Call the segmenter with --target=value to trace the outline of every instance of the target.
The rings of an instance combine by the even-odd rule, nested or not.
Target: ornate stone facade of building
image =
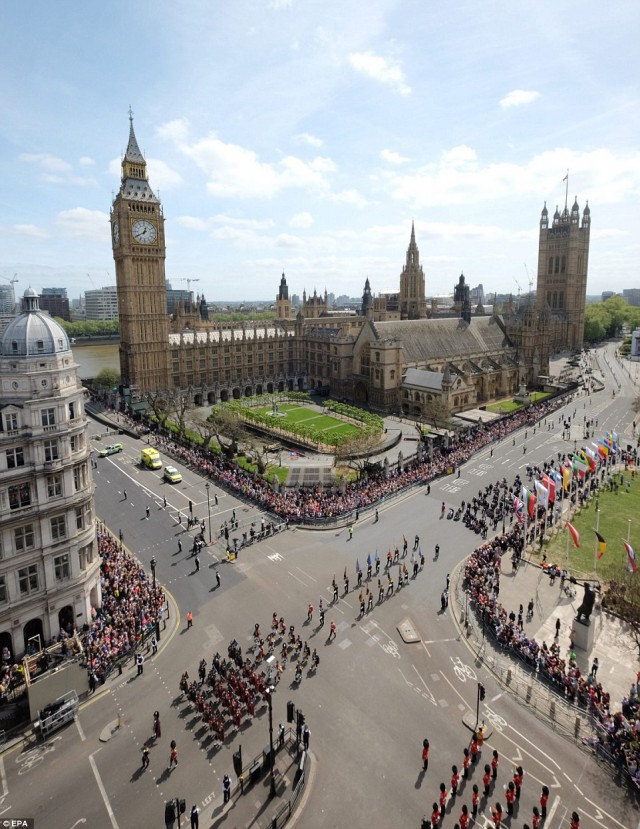
[[[131,122],[127,149],[122,162],[122,183],[112,207],[113,247],[121,312],[121,372],[123,384],[132,388],[132,400],[146,392],[178,389],[197,405],[277,391],[314,389],[382,410],[413,412],[437,397],[452,413],[516,392],[522,381],[532,382],[547,369],[549,350],[578,342],[584,315],[589,214],[586,207],[582,228],[578,227],[578,208],[555,217],[553,227],[548,229],[544,210],[541,230],[538,298],[544,304],[515,312],[508,304],[504,320],[496,312],[484,317],[481,303],[472,317],[469,288],[462,275],[454,291],[454,307],[442,314],[433,302],[428,320],[424,278],[413,223],[399,293],[374,296],[368,278],[365,283],[361,313],[330,313],[327,294],[303,295],[302,307],[294,320],[286,279],[283,273],[276,299],[277,318],[275,322],[244,325],[208,322],[204,297],[197,303],[181,303],[170,319],[166,314],[165,248],[162,209],[147,180],[146,164],[140,152]]]
[[[69,630],[91,622],[91,606],[100,606],[99,557],[96,550],[93,491],[87,421],[84,410],[85,391],[80,382],[66,332],[50,317],[39,310],[37,293],[30,288],[24,294],[24,310],[3,332],[0,348],[0,473],[3,479],[0,488],[0,649],[6,646],[14,657],[33,646],[37,650],[63,629]]]

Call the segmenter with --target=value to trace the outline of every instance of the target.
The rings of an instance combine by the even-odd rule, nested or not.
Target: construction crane
[[[15,273],[12,279],[0,275],[0,279],[1,278],[5,280],[11,284],[12,292],[12,304],[14,307],[16,302],[15,295],[15,290],[14,285],[18,282],[17,275]]]
[[[529,294],[531,295],[533,291],[533,280],[530,273],[526,263],[524,263],[525,272],[526,272],[528,278],[529,288]]]
[[[520,297],[521,291],[521,287],[517,279],[514,276],[514,280],[518,288],[518,297]]]
[[[175,280],[170,280],[173,281],[186,281],[187,283],[187,289],[190,293],[190,286],[192,282],[198,282],[201,280],[198,278],[175,278]]]

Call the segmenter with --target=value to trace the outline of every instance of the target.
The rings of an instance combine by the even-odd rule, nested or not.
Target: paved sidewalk
[[[560,620],[559,642],[563,656],[568,653],[571,629],[585,590],[581,585],[575,586],[575,597],[569,597],[561,587],[559,577],[552,585],[549,578],[537,564],[526,561],[522,562],[517,572],[513,574],[509,555],[505,554],[502,559],[499,601],[509,613],[513,609],[517,614],[520,604],[526,610],[530,599],[534,600],[533,620],[523,623],[526,636],[549,645],[555,640],[556,620]],[[627,695],[640,667],[638,651],[623,622],[602,611],[596,606],[590,619],[595,629],[594,645],[590,653],[574,647],[579,668],[585,675],[589,673],[594,657],[599,659],[598,680],[610,695],[612,711],[620,710],[621,699]],[[537,707],[541,708],[538,684],[532,700],[527,698],[527,691],[535,677],[518,658],[494,646],[492,638],[484,640],[485,664],[505,681],[509,667],[525,683],[521,689],[513,685],[512,691]],[[455,621],[464,636],[465,598],[462,584],[464,561],[454,573],[455,589],[450,592]],[[471,648],[477,652],[483,647],[482,631],[474,612],[469,609],[469,617],[472,622],[467,640]],[[548,700],[554,696],[549,689]],[[578,709],[567,704],[571,711]]]

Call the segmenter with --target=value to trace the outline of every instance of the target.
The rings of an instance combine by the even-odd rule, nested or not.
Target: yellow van
[[[158,450],[154,448],[148,447],[141,450],[141,463],[148,468],[153,469],[162,469],[162,462]]]

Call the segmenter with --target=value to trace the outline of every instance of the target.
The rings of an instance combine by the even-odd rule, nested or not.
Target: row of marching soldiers
[[[439,800],[433,803],[430,820],[425,816],[422,822],[422,829],[437,829],[443,819],[447,808],[457,796],[461,780],[468,780],[470,767],[478,762],[484,740],[483,728],[474,733],[469,748],[465,747],[461,775],[457,765],[453,765],[449,792],[444,782],[439,785]],[[513,778],[505,787],[506,812],[509,819],[514,813],[514,805],[520,798],[524,775],[523,767],[519,765],[514,767]],[[471,810],[464,804],[454,829],[468,829],[471,818],[476,821],[481,798],[479,786],[475,783],[472,788]],[[484,765],[482,799],[487,801],[496,782],[500,759],[498,751],[493,749],[491,762]],[[523,829],[539,829],[546,818],[549,788],[543,784],[540,797],[540,806],[533,806],[531,827],[528,823],[523,824]],[[503,805],[497,801],[491,809],[491,818],[496,829],[501,829],[503,817]],[[430,748],[429,739],[424,739],[422,752],[423,772],[428,769]],[[573,812],[570,827],[574,829],[579,829],[580,818],[577,812]]]

